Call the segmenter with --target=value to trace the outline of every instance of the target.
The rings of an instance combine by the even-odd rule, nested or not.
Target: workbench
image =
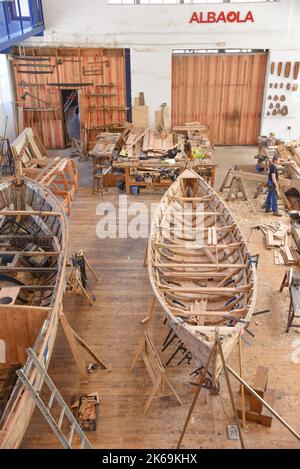
[[[161,179],[159,182],[153,181],[149,184],[144,181],[137,181],[135,177],[132,173],[140,171],[145,171],[149,170],[149,174],[153,170],[159,171],[164,169],[169,170],[178,168],[180,173],[185,169],[186,161],[184,160],[178,162],[172,163],[168,161],[161,161],[157,159],[130,161],[125,161],[121,159],[115,160],[112,162],[113,168],[124,169],[125,177],[126,194],[131,194],[131,187],[134,186],[145,188],[149,187],[154,188],[161,188],[163,187],[167,188],[175,181],[172,179]],[[199,174],[213,187],[215,182],[216,164],[212,158],[209,158],[201,160],[195,159],[191,161],[191,168],[195,170]]]

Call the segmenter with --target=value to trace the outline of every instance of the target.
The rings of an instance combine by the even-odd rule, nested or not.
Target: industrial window
[[[130,5],[137,4],[141,5],[146,4],[210,4],[233,3],[253,3],[278,2],[281,0],[108,0],[108,4],[119,4]]]
[[[198,55],[209,54],[207,55],[216,54],[243,54],[264,53],[268,51],[265,49],[256,49],[244,48],[240,48],[238,49],[175,49],[171,52],[175,55]]]
[[[15,44],[17,39],[21,41],[25,34],[29,37],[28,35],[39,33],[44,29],[44,24],[41,0],[16,0],[4,1],[0,0],[0,51]]]

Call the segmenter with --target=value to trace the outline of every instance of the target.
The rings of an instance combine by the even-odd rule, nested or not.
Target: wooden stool
[[[104,188],[108,193],[108,188],[106,182],[106,177],[105,179],[106,173],[107,175],[110,170],[110,168],[103,168],[101,164],[95,161],[93,161],[93,194],[96,192],[101,192],[102,197],[103,196]]]

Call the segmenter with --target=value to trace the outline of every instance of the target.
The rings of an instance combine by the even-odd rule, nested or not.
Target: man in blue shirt
[[[279,161],[279,156],[275,155],[269,169],[268,176],[267,187],[268,185],[268,193],[266,203],[266,208],[265,212],[267,213],[272,211],[274,216],[282,217],[282,214],[278,211],[277,198],[279,194],[278,178],[279,180],[278,168],[277,168]]]

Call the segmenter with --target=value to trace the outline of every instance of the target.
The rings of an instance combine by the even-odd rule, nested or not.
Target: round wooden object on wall
[[[268,116],[270,116],[270,112],[268,110],[267,115]]]
[[[287,83],[286,87],[288,91],[289,89],[290,91],[291,86],[290,83]]]
[[[284,102],[286,99],[285,95],[281,95],[280,97],[280,101]]]
[[[277,115],[277,111],[275,109],[272,111],[272,115],[275,116]]]
[[[272,103],[271,104],[270,102],[269,109],[273,109],[273,107],[274,107]]]
[[[278,84],[276,82],[274,85],[274,88],[278,89],[276,88],[278,88]]]
[[[288,115],[288,108],[285,104],[281,110],[281,115],[285,116]]]
[[[274,74],[275,68],[275,64],[273,61],[271,64],[270,71],[271,69],[271,74]]]
[[[268,97],[268,100],[271,100],[272,98],[272,96],[270,94]]]
[[[298,78],[298,77],[300,66],[300,62],[295,62],[294,65],[293,77],[296,81]]]
[[[280,88],[283,88],[284,84],[282,83],[280,83]]]
[[[275,100],[273,101],[278,101],[278,99],[279,99],[277,95],[275,95],[273,99]]]
[[[279,62],[277,68],[277,72],[278,76],[280,76],[282,71],[283,63],[281,62]]]
[[[291,62],[287,62],[285,65],[285,73],[284,73],[286,78],[289,78],[291,70]]]
[[[280,108],[280,103],[276,103],[275,107],[278,109]]]
[[[295,82],[292,86],[292,90],[295,91],[299,90],[298,89],[298,84],[296,83]]]
[[[273,83],[270,83],[269,86],[271,89],[273,87]]]

